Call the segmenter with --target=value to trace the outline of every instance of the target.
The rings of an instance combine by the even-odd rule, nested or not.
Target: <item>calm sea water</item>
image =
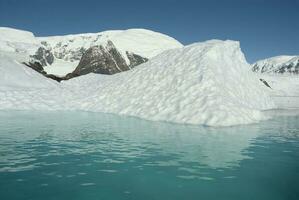
[[[269,121],[258,124],[225,128],[214,128],[208,127],[179,125],[167,123],[153,122],[132,118],[96,113],[74,112],[10,112],[0,111],[0,200],[7,200],[74,200],[113,199],[162,200],[175,199],[186,200],[197,199],[212,200],[217,199],[258,200],[299,200],[299,116],[281,116]]]

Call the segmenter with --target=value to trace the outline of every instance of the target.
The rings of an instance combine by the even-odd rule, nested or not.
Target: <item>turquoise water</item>
[[[105,114],[77,112],[62,113],[48,112],[10,112],[0,111],[0,200],[7,200],[49,200],[65,200],[69,199],[76,200],[102,199],[109,200],[135,199],[150,200],[201,199],[212,200],[217,199],[260,200],[268,200],[299,199],[299,116],[281,116],[269,121],[258,124],[225,128],[217,128],[180,125],[142,120]]]

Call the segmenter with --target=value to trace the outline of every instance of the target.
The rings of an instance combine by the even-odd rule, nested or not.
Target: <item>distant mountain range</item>
[[[18,54],[18,57],[23,57],[19,61],[48,77],[59,80],[64,79],[69,79],[78,76],[90,73],[111,74],[117,73],[131,69],[140,64],[145,62],[166,50],[183,47],[181,43],[169,36],[149,30],[141,29],[117,30],[94,33],[77,34],[60,36],[40,37],[35,37],[33,33],[26,31],[4,27],[0,27],[0,52]],[[252,72],[270,74],[299,74],[299,56],[278,56],[258,61],[252,65]]]
[[[169,49],[178,48],[183,46],[180,42],[166,35],[152,31],[143,29],[136,29],[108,31],[97,33],[90,33],[60,36],[42,37],[36,37],[30,32],[9,28],[2,27],[0,30],[0,51],[8,53],[15,53],[23,55],[22,63],[47,76],[53,79],[53,75],[61,78],[66,79],[90,73],[112,74],[128,70]]]
[[[252,71],[261,73],[274,74],[286,74],[284,73],[293,74],[299,74],[299,56],[279,56],[270,58],[262,60],[261,60],[257,62],[252,65]]]

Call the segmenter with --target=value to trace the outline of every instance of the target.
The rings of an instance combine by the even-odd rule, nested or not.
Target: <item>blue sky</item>
[[[106,0],[104,1],[98,0],[6,0],[0,0],[0,26],[5,26],[28,30],[38,36],[59,35],[72,33],[95,32],[112,29],[143,28],[150,29],[170,35],[185,44],[212,39],[228,39],[239,40],[241,43],[241,47],[249,62],[268,57],[285,54],[294,55],[299,53],[299,0],[179,0]]]

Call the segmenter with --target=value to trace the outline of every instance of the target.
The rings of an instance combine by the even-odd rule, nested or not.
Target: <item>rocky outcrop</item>
[[[87,74],[93,72],[93,73],[106,74],[114,74],[119,72],[128,70],[130,69],[127,65],[125,60],[118,51],[115,47],[111,41],[108,41],[107,46],[105,47],[101,45],[92,47],[87,50],[83,55],[79,63],[79,64],[75,70],[74,73],[81,75]]]
[[[270,66],[272,67],[267,66],[263,66],[261,67],[256,64],[253,66],[252,70],[253,72],[270,73],[278,73],[282,74],[286,73],[293,74],[299,74],[299,62],[297,63],[290,63],[282,65],[278,67]],[[273,68],[270,70],[268,70],[268,68]]]
[[[109,40],[105,46],[101,45],[94,46],[88,49],[83,55],[78,65],[74,71],[66,76],[66,80],[77,76],[84,75],[89,73],[106,74],[110,75],[121,72],[129,70],[134,67],[149,60],[140,56],[136,54],[127,52],[126,53],[130,62],[129,66],[121,54],[114,45],[112,41]]]
[[[299,74],[299,61],[298,63],[294,64],[296,63],[290,63],[282,66],[277,70],[275,71],[278,73],[288,73],[295,74]]]
[[[126,54],[130,62],[130,63],[129,67],[132,68],[143,63],[148,61],[148,59],[133,53],[131,53],[127,51]]]
[[[68,49],[69,44],[62,44],[62,42],[58,42],[53,48],[54,56],[59,59],[61,59],[67,61],[71,61],[71,62],[80,60],[82,56],[86,50],[86,48],[82,47],[77,47],[73,49]],[[70,44],[74,41],[70,40]]]
[[[44,70],[42,65],[38,62],[28,62],[30,63],[23,62],[23,64],[32,69],[38,72],[44,76],[48,78],[52,79],[59,82],[63,80],[67,80],[63,77],[59,77],[52,74],[47,74]]]
[[[286,74],[284,73],[291,74],[299,74],[299,56],[279,56],[275,57],[259,61],[252,65],[252,71],[255,72],[273,74]]]
[[[47,49],[43,47],[39,47],[36,52],[35,54],[30,56],[31,57],[30,62],[32,63],[39,62],[42,66],[51,65],[54,61],[54,56],[51,51],[52,50]]]
[[[28,62],[30,63],[23,62],[23,64],[40,73],[45,74],[47,73],[45,72],[42,65],[38,62]]]
[[[65,79],[51,74],[47,74],[43,67],[49,65],[51,65],[54,61],[54,57],[50,49],[47,49],[43,47],[39,47],[34,55],[31,55],[29,61],[27,62],[23,62],[23,64],[32,69],[40,73],[46,77],[54,80],[59,82],[62,80],[64,80]],[[42,45],[46,46],[45,44]]]
[[[259,80],[266,86],[272,89],[271,87],[266,80],[260,78]]]
[[[105,74],[111,75],[117,73],[129,70],[143,63],[148,61],[148,59],[133,53],[127,51],[126,55],[129,60],[130,64],[128,65],[125,59],[122,55],[117,49],[114,45],[112,41],[108,40],[107,44],[105,46],[101,45],[93,46],[86,50],[81,59],[77,67],[73,72],[68,74],[64,77],[59,77],[51,74],[47,74],[42,67],[53,63],[54,57],[50,50],[45,48],[41,47],[37,50],[36,54],[31,56],[32,59],[27,63],[23,63],[27,66],[42,74],[48,78],[50,78],[60,82],[62,80],[66,80],[83,75],[90,73]]]

